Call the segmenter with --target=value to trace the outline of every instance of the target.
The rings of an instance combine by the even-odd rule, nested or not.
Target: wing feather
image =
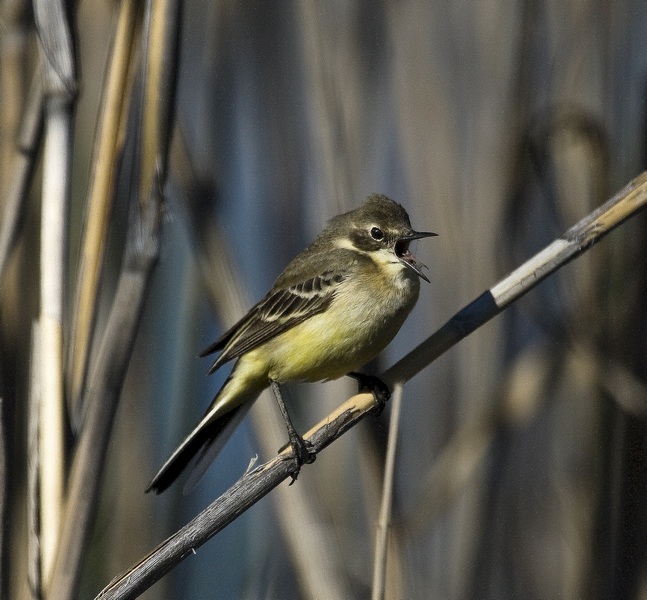
[[[320,275],[284,288],[273,288],[266,297],[254,306],[246,316],[200,355],[203,356],[219,350],[223,350],[208,372],[213,373],[219,366],[252,350],[309,318],[324,311],[333,299],[338,286],[347,275],[338,271],[326,271]]]

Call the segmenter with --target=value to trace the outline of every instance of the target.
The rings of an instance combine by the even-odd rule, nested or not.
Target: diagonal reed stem
[[[578,222],[563,235],[457,313],[440,329],[385,372],[383,379],[392,385],[403,384],[450,348],[530,290],[546,277],[585,251],[616,227],[647,205],[647,172],[643,172],[603,205]],[[273,459],[244,475],[227,491],[176,533],[171,536],[124,574],[117,577],[97,596],[95,600],[122,600],[136,598],[197,548],[210,539],[288,477],[292,471],[296,459],[286,450]],[[348,400],[303,436],[319,452],[363,419],[375,406],[371,394],[358,394]]]

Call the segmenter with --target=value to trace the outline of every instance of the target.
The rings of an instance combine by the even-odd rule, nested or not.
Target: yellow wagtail
[[[332,379],[348,374],[359,379],[360,385],[366,380],[356,370],[377,356],[393,338],[416,303],[419,293],[419,277],[429,281],[422,271],[423,265],[409,250],[410,241],[437,234],[413,231],[405,208],[383,195],[373,194],[361,207],[335,217],[309,247],[295,257],[278,278],[266,296],[237,323],[200,355],[204,356],[221,351],[208,373],[213,372],[228,360],[237,359],[233,370],[199,423],[166,462],[146,489],[161,493],[178,477],[196,454],[201,453],[191,477],[199,478],[262,390],[271,385],[284,416],[293,449],[300,463],[314,460],[311,450],[293,428],[281,397],[278,384],[290,381],[316,381]]]

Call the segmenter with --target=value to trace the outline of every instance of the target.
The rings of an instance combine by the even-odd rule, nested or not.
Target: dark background
[[[386,193],[407,207],[414,227],[439,233],[412,249],[430,268],[416,310],[373,369],[386,368],[443,324],[450,316],[580,219],[645,168],[647,65],[647,5],[644,1],[546,0],[445,0],[434,2],[225,2],[185,1],[181,38],[174,141],[170,157],[161,251],[118,414],[80,598],[92,597],[114,576],[129,567],[236,480],[256,453],[265,461],[285,442],[273,401],[263,395],[196,491],[183,497],[180,483],[160,498],[142,494],[149,480],[201,415],[227,373],[205,378],[209,363],[195,356],[266,291],[287,262],[313,239],[332,215],[357,207],[369,192]],[[525,599],[586,598],[647,598],[645,562],[647,358],[645,215],[639,215],[423,371],[405,387],[388,564],[387,598]],[[370,596],[373,550],[389,409],[378,418],[368,420],[320,455],[291,488],[283,484],[154,587],[145,598],[362,598]],[[70,266],[76,265],[97,112],[116,9],[114,3],[84,1],[77,12],[81,74],[75,131]],[[38,199],[35,194],[16,254],[2,281],[1,327],[4,401],[24,408],[29,326],[38,308],[36,276],[30,276],[37,251]],[[352,381],[288,387],[289,401],[299,429],[303,432],[355,391]],[[20,476],[12,484],[8,564],[12,590],[24,591],[24,517]],[[117,203],[103,294],[108,303],[120,261],[127,208]],[[0,89],[0,105],[19,104],[29,77]],[[228,305],[217,300],[238,285],[244,298]],[[235,281],[228,281],[218,269],[225,262],[235,271]],[[18,416],[9,426],[17,437],[25,421]],[[2,144],[12,143],[5,127]]]

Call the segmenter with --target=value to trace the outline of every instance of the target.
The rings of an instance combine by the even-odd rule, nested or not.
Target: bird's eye
[[[370,230],[370,234],[372,238],[378,241],[382,240],[384,238],[384,234],[382,230],[378,227],[374,227]]]

